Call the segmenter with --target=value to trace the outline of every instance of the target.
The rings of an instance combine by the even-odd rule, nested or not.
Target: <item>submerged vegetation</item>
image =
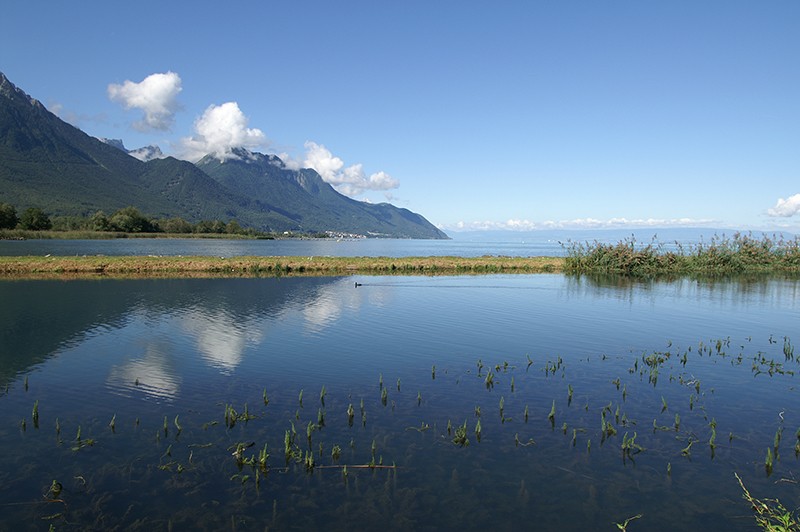
[[[637,241],[632,237],[616,244],[567,242],[564,246],[566,253],[564,272],[574,274],[617,274],[640,277],[648,277],[666,275],[678,276],[689,275],[698,276],[731,275],[749,273],[800,272],[800,236],[790,240],[777,236],[756,237],[751,234],[735,233],[732,237],[714,236],[710,241],[686,246],[677,243],[669,248],[655,239],[647,245]]]
[[[321,385],[317,408],[303,408],[303,387],[269,382],[271,399],[262,385],[240,393],[230,390],[210,396],[199,409],[165,402],[143,421],[91,404],[96,411],[85,417],[73,414],[63,428],[77,431],[74,440],[62,441],[58,402],[31,398],[44,387],[27,375],[2,396],[4,420],[18,420],[29,413],[34,425],[2,428],[0,435],[19,430],[27,448],[42,456],[57,456],[67,448],[70,467],[49,464],[41,471],[29,463],[27,475],[41,474],[39,493],[20,492],[5,509],[30,507],[29,518],[63,525],[98,522],[114,527],[143,526],[147,521],[136,491],[123,492],[131,501],[128,510],[117,515],[106,491],[120,474],[135,490],[188,493],[196,506],[179,515],[167,507],[177,526],[195,522],[194,510],[215,516],[228,504],[234,522],[249,504],[260,514],[266,502],[272,505],[270,528],[293,528],[309,509],[346,497],[378,513],[364,516],[374,525],[380,509],[408,507],[419,513],[419,474],[443,474],[450,479],[443,502],[454,505],[453,492],[467,498],[470,493],[460,490],[459,475],[476,468],[479,477],[502,467],[503,476],[514,470],[522,477],[516,502],[526,506],[531,494],[525,484],[531,462],[550,491],[558,480],[568,480],[569,490],[598,489],[612,490],[614,483],[629,485],[639,462],[651,485],[642,487],[651,497],[660,483],[697,483],[693,461],[731,470],[764,530],[798,530],[797,515],[775,499],[755,499],[745,487],[735,468],[743,468],[762,481],[758,490],[770,489],[775,474],[796,485],[791,469],[800,457],[800,428],[795,441],[783,442],[782,435],[790,414],[776,409],[773,420],[752,427],[723,410],[712,413],[737,390],[714,391],[709,365],[724,365],[745,376],[737,382],[768,379],[771,386],[783,378],[791,391],[800,365],[789,338],[768,338],[774,352],[749,352],[750,337],[737,346],[729,337],[680,348],[671,344],[664,350],[594,357],[592,363],[614,367],[589,390],[580,382],[567,384],[568,402],[555,400],[563,395],[564,377],[589,360],[533,358],[529,355],[519,362],[477,363],[431,370],[431,380],[427,368],[401,378],[415,390],[409,393],[397,375],[389,409],[383,372],[369,384]],[[658,509],[613,507],[607,521],[621,530],[646,526]],[[730,501],[737,488],[733,481],[720,492],[720,499]],[[424,403],[416,386],[426,382],[430,387]],[[499,415],[481,416],[481,402],[491,412],[496,404]],[[354,424],[355,401],[360,404],[362,424]],[[726,442],[716,440],[718,427],[730,434]],[[405,492],[398,478],[416,479]],[[43,508],[43,503],[61,505],[57,513]],[[90,439],[101,427],[106,432]],[[607,508],[594,517],[608,516]]]

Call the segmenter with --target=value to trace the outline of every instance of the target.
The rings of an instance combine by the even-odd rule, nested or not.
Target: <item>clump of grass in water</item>
[[[38,429],[39,427],[39,411],[38,406],[39,402],[37,399],[34,403],[32,410],[32,420],[35,428]]]
[[[767,452],[765,458],[765,469],[768,477],[771,474],[773,470],[773,465],[774,460],[773,456],[772,449],[768,447]]]
[[[452,442],[460,447],[464,447],[469,445],[469,441],[467,437],[467,420],[460,426],[456,428],[454,438],[453,436]]]

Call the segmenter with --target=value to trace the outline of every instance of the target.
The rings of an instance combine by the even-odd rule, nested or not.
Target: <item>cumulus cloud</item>
[[[340,192],[349,196],[357,196],[368,191],[388,191],[399,187],[399,181],[385,172],[381,171],[367,175],[361,163],[354,164],[346,167],[342,159],[333,155],[331,151],[324,146],[308,140],[304,145],[306,152],[302,162],[294,160],[282,154],[288,168],[311,168],[319,173],[323,180],[335,187]]]
[[[110,100],[120,104],[126,109],[138,109],[144,112],[142,119],[133,124],[134,128],[141,131],[155,130],[168,131],[174,122],[175,114],[180,108],[176,98],[181,91],[181,79],[177,73],[169,72],[152,74],[138,83],[127,80],[121,84],[109,84],[107,91]]]
[[[207,154],[213,154],[221,161],[238,157],[233,151],[236,148],[254,149],[267,145],[267,138],[260,129],[248,128],[248,120],[236,102],[228,102],[218,106],[210,105],[201,116],[194,123],[195,136],[182,139],[183,156],[192,161],[198,160]]]
[[[785,199],[783,198],[779,198],[775,206],[767,210],[767,215],[774,217],[790,217],[800,212],[800,193],[799,193]]]

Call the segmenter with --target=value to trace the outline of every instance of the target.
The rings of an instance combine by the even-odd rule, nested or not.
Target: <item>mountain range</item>
[[[180,217],[190,222],[205,220],[237,221],[243,226],[263,231],[329,232],[393,238],[449,238],[420,214],[386,203],[375,204],[358,201],[340,194],[313,169],[290,170],[279,157],[237,149],[234,157],[221,160],[210,153],[195,164],[172,157],[163,157],[155,145],[129,152],[120,140],[98,139],[63,121],[12,83],[0,71],[0,202],[9,203],[19,210],[35,205],[51,215],[88,216],[98,211],[111,213],[127,206],[134,206],[145,215],[156,218]]]

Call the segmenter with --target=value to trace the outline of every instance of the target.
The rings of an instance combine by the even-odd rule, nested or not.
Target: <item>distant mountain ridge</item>
[[[222,161],[208,155],[196,164],[161,155],[157,147],[129,152],[121,141],[101,141],[64,122],[12,83],[0,72],[0,201],[22,208],[36,206],[53,215],[90,215],[100,210],[110,213],[127,206],[137,207],[144,214],[158,218],[180,217],[192,222],[203,220],[237,220],[241,225],[265,231],[338,232],[377,237],[408,238],[449,238],[421,215],[387,203],[373,204],[353,200],[337,192],[312,169],[290,170],[277,156],[236,150],[237,159]]]
[[[117,148],[126,153],[144,162],[160,158],[165,158],[164,154],[158,146],[150,145],[132,150],[127,149],[121,139],[117,139],[99,138],[100,141]]]

